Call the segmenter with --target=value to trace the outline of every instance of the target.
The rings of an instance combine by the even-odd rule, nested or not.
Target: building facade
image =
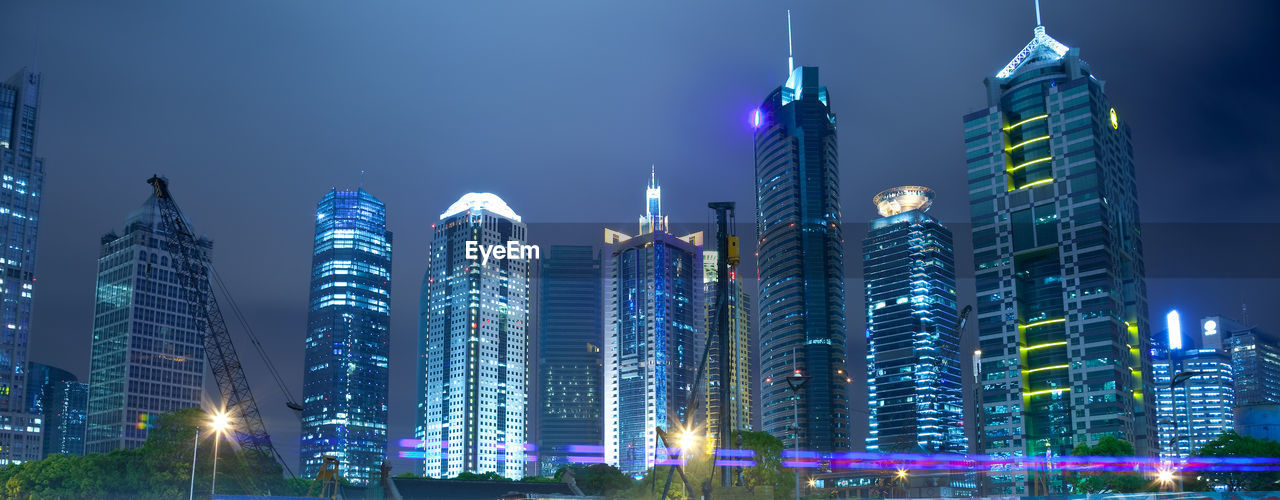
[[[850,449],[849,377],[847,372],[844,264],[840,206],[836,122],[826,87],[820,85],[818,67],[793,68],[785,84],[772,91],[753,115],[759,296],[761,403],[761,429],[782,439],[789,450],[797,444],[804,450],[826,451]],[[785,378],[797,371],[810,378],[798,393],[791,390]]]
[[[1185,458],[1226,431],[1233,429],[1234,413],[1234,374],[1231,355],[1227,348],[1224,332],[1217,329],[1195,329],[1192,333],[1183,330],[1180,316],[1177,311],[1171,311],[1166,317],[1167,331],[1153,338],[1152,359],[1160,456]],[[1201,323],[1216,324],[1215,318],[1207,318]]]
[[[1133,443],[1139,455],[1156,454],[1150,345],[1142,249],[1130,129],[1111,104],[1100,82],[1079,55],[1079,50],[1059,43],[1038,26],[1030,43],[1000,72],[986,79],[987,108],[963,117],[977,286],[977,319],[981,353],[982,396],[980,451],[1002,456],[1067,455],[1075,445],[1113,436]],[[988,483],[996,494],[1025,494],[1034,482],[1041,493],[1065,492],[1061,476],[1036,471],[993,472]]]
[[[339,458],[339,475],[354,484],[365,485],[378,479],[382,462],[386,459],[388,398],[388,382],[392,233],[386,229],[386,205],[366,191],[333,189],[320,200],[317,207],[311,274],[307,334],[305,341],[306,362],[303,379],[303,406],[300,460],[304,477],[316,477],[326,454]]]
[[[154,194],[128,217],[122,234],[111,232],[101,238],[101,252],[98,260],[91,351],[91,359],[85,453],[100,453],[140,447],[145,441],[152,422],[158,415],[175,410],[201,406],[205,369],[204,336],[207,331],[206,318],[195,318],[190,303],[207,300],[208,290],[203,284],[199,290],[183,283],[177,274],[180,261],[170,258],[167,242],[169,232]],[[196,262],[208,263],[213,242],[202,236],[196,240]]]
[[[1255,326],[1249,326],[1223,316],[1212,316],[1201,319],[1201,328],[1207,336],[1211,332],[1219,332],[1226,340],[1230,353],[1234,376],[1236,401],[1238,406],[1255,405],[1280,404],[1280,337],[1262,330]]]
[[[867,346],[870,434],[867,440],[867,451],[894,453],[966,453],[968,445],[963,426],[963,395],[960,360],[953,243],[951,231],[926,213],[934,196],[933,190],[917,186],[904,186],[883,191],[873,199],[881,217],[872,221],[862,249],[866,292]]]
[[[35,258],[41,197],[43,186],[43,158],[39,156],[36,146],[40,83],[40,75],[23,69],[0,84],[0,176],[0,238],[3,242],[3,274],[0,279],[0,319],[7,328],[0,330],[0,465],[40,459],[42,418],[28,413],[26,373],[32,302],[36,277]]]
[[[416,432],[424,451],[424,476],[447,479],[463,472],[494,472],[516,480],[524,476],[526,453],[527,353],[530,259],[541,256],[520,250],[520,257],[482,260],[477,249],[509,246],[513,241],[519,247],[527,241],[526,226],[515,212],[497,196],[489,193],[469,193],[449,207],[434,226],[427,273],[422,285],[420,325],[420,414]]]
[[[729,409],[730,421],[737,430],[752,430],[752,390],[750,349],[752,344],[751,329],[751,301],[734,269],[730,267],[728,302],[729,334],[730,344],[722,355],[718,342],[711,342],[705,375],[707,382],[704,392],[705,396],[706,419],[705,426],[708,447],[739,449],[739,444],[731,442],[724,445],[719,444],[717,433],[722,412],[720,405],[720,390],[729,391]],[[719,252],[715,250],[703,250],[703,289],[706,312],[705,333],[711,336],[716,335],[716,320],[718,316],[716,298],[721,281],[718,276]],[[729,364],[729,380],[720,381],[720,366],[721,362]]]
[[[634,236],[610,229],[605,229],[604,301],[604,460],[630,475],[640,475],[667,454],[659,451],[657,427],[673,436],[695,431],[679,428],[680,424],[698,420],[688,412],[693,406],[691,398],[705,341],[702,277],[702,232],[676,237],[668,232],[667,217],[661,213],[661,189],[652,176],[646,191],[646,214],[640,218],[640,232]],[[673,447],[675,443],[662,443],[662,447]]]
[[[558,468],[568,465],[572,445],[603,446],[603,390],[602,261],[600,251],[591,246],[555,245],[549,247],[542,261],[539,279],[539,360],[540,385],[538,436],[533,440],[538,447],[539,475],[552,475]]]
[[[56,367],[29,361],[27,373],[27,398],[30,414],[41,417],[43,434],[42,440],[43,448],[42,458],[55,454],[72,455],[83,455],[88,391],[88,384],[80,382],[74,374]]]

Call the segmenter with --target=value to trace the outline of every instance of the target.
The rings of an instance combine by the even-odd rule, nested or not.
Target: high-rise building
[[[793,67],[785,84],[772,91],[753,115],[754,136],[759,298],[761,402],[761,429],[782,439],[789,450],[798,442],[801,449],[820,451],[846,450],[851,447],[848,374],[847,369],[844,263],[840,207],[836,123],[826,86],[820,86],[818,67]],[[810,378],[798,392],[791,389],[785,378],[798,372]]]
[[[1225,343],[1228,333],[1217,328],[1201,329],[1193,334],[1183,330],[1179,313],[1173,310],[1166,316],[1167,330],[1153,339],[1151,351],[1160,453],[1161,457],[1186,457],[1234,426],[1234,377],[1231,355]],[[1219,318],[1206,318],[1201,324],[1215,325]]]
[[[207,330],[206,319],[194,317],[190,304],[194,301],[207,301],[208,288],[195,289],[180,280],[177,267],[182,263],[172,258],[168,250],[169,229],[163,218],[154,193],[126,219],[123,234],[109,233],[101,238],[101,252],[98,260],[91,356],[90,386],[85,449],[86,453],[104,453],[119,449],[139,448],[144,442],[153,419],[161,413],[201,405],[205,370],[204,335]],[[213,242],[202,236],[196,240],[196,262],[208,263]]]
[[[1256,326],[1248,326],[1222,316],[1212,316],[1201,319],[1201,328],[1205,335],[1215,335],[1208,332],[1219,332],[1226,340],[1230,354],[1233,368],[1235,388],[1235,397],[1237,406],[1268,404],[1280,404],[1280,337],[1268,332],[1263,331]]]
[[[416,432],[424,448],[424,475],[437,478],[453,477],[462,472],[493,472],[516,480],[524,476],[527,387],[527,335],[530,258],[540,258],[538,247],[525,245],[527,228],[518,215],[498,196],[488,193],[468,193],[448,208],[434,225],[428,268],[422,285],[420,335],[420,416]],[[491,257],[495,248],[516,248],[502,258]]]
[[[870,434],[867,440],[867,451],[899,453],[965,453],[968,447],[963,427],[963,401],[955,281],[954,256],[951,231],[926,213],[935,195],[929,188],[906,185],[881,192],[873,200],[881,217],[870,222],[870,231],[863,243],[863,262],[866,293],[867,339]]]
[[[705,341],[702,278],[702,232],[677,237],[669,233],[667,217],[661,213],[661,188],[652,175],[646,190],[646,213],[640,219],[640,233],[634,236],[605,228],[604,303],[604,459],[630,475],[638,475],[655,465],[659,446],[656,428],[661,427],[673,437],[697,431],[677,428],[683,422],[694,422],[691,397]],[[676,443],[661,443],[665,447],[673,447]]]
[[[301,454],[303,477],[316,477],[326,454],[339,458],[339,475],[354,484],[368,484],[379,476],[381,463],[386,458],[392,233],[387,230],[385,205],[365,190],[330,190],[317,205],[305,354]]]
[[[752,430],[752,389],[750,355],[751,340],[751,306],[750,297],[745,291],[735,271],[731,269],[729,278],[728,309],[730,344],[722,356],[718,342],[711,342],[705,375],[707,382],[705,393],[706,422],[704,427],[710,445],[716,448],[738,448],[733,441],[723,445],[717,444],[721,410],[719,393],[723,388],[729,391],[730,421],[737,430]],[[703,285],[707,335],[716,335],[715,323],[718,316],[716,298],[721,281],[718,276],[719,252],[715,250],[703,250]],[[722,382],[720,378],[720,365],[723,361],[729,363],[729,380]]]
[[[603,354],[601,253],[590,245],[552,245],[541,262],[541,270],[538,280],[539,339],[538,362],[540,376],[538,409],[539,417],[537,437],[533,441],[538,446],[539,474],[549,475],[567,464],[569,455],[582,455],[570,451],[571,446],[603,446]]]
[[[41,363],[29,362],[27,373],[27,399],[30,413],[40,417],[43,423],[43,449],[42,458],[53,454],[80,455],[84,453],[84,438],[87,404],[88,384],[79,382],[75,375],[65,370]]]
[[[982,384],[980,451],[1001,456],[1067,455],[1075,445],[1111,436],[1132,442],[1140,455],[1156,453],[1149,332],[1140,228],[1130,130],[1079,53],[1049,36],[1043,26],[1036,26],[1033,39],[1004,68],[985,80],[988,107],[963,117],[975,262]],[[1042,494],[1066,491],[1060,475],[1037,472],[996,470],[987,478],[993,494],[1026,494],[1033,483]]]
[[[35,279],[35,258],[40,205],[43,183],[43,158],[38,156],[36,146],[40,75],[23,69],[0,84],[0,168],[3,178],[0,182],[0,237],[4,250],[0,255],[0,264],[4,272],[0,279],[0,325],[5,326],[0,333],[0,466],[41,458],[41,418],[28,413],[25,375]]]

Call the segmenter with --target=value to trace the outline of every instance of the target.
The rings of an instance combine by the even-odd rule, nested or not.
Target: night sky
[[[363,187],[386,202],[394,243],[390,444],[411,436],[414,419],[416,321],[431,222],[469,190],[496,192],[531,225],[532,238],[543,223],[580,223],[593,234],[605,225],[634,232],[651,163],[664,189],[664,210],[674,221],[701,224],[708,220],[707,201],[737,200],[744,243],[754,238],[750,111],[786,78],[786,8],[793,9],[796,64],[818,66],[839,120],[842,206],[845,220],[851,360],[861,366],[860,225],[875,216],[870,196],[890,186],[921,183],[939,192],[932,214],[956,229],[959,274],[972,277],[961,116],[986,106],[983,78],[996,72],[1030,40],[1035,18],[1031,0],[967,2],[509,2],[40,2],[11,0],[0,6],[0,77],[34,65],[44,75],[37,150],[46,160],[30,359],[66,368],[87,381],[95,275],[100,235],[121,228],[125,217],[150,194],[144,181],[154,173],[168,176],[175,198],[198,230],[215,240],[214,263],[296,396],[300,392],[315,202],[332,187]],[[1042,8],[1048,34],[1080,50],[1133,130],[1152,319],[1177,306],[1188,319],[1218,312],[1236,317],[1247,302],[1249,322],[1280,331],[1275,251],[1280,229],[1277,72],[1279,2],[1044,0]],[[240,330],[232,330],[275,443],[296,470],[299,424]],[[972,303],[972,280],[961,280],[961,303]],[[866,390],[855,378],[855,406]],[[394,459],[395,473],[411,464]]]

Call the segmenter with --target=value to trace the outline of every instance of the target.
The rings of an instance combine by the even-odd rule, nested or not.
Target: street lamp
[[[215,447],[211,480],[211,498],[216,492],[216,472],[218,456],[220,434],[225,431],[230,427],[228,416],[221,412],[214,415],[210,423],[211,427],[214,432]]]
[[[1158,469],[1156,478],[1161,487],[1162,492],[1167,487],[1172,490],[1172,485],[1175,478],[1173,471],[1169,468],[1163,467]]]
[[[696,446],[697,436],[688,430],[683,430],[677,438],[677,443],[680,448],[688,452],[692,452]]]
[[[189,494],[189,500],[194,500],[194,485],[196,466],[196,458],[198,454],[198,447],[200,430],[197,426],[195,430],[195,434],[193,442],[193,453],[191,475]]]

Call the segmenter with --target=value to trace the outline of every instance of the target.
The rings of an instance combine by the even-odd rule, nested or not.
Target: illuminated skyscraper
[[[794,67],[786,83],[772,92],[753,115],[759,286],[760,376],[765,380],[761,390],[761,423],[763,430],[784,440],[786,448],[792,449],[798,437],[800,449],[821,451],[848,450],[851,445],[846,343],[844,257],[840,207],[836,122],[826,87],[820,85],[818,67]],[[810,378],[798,393],[791,390],[785,378],[797,370]]]
[[[43,419],[43,458],[53,454],[74,455],[83,455],[88,389],[88,384],[80,382],[74,374],[56,367],[29,361],[27,383],[27,400],[30,406],[30,413]]]
[[[569,445],[603,446],[603,358],[601,253],[591,246],[556,245],[549,247],[541,263],[539,306],[539,344],[540,390],[538,436],[534,441],[539,448],[540,474],[551,475],[560,467],[568,464]]]
[[[38,224],[43,183],[43,158],[37,155],[36,141],[39,104],[40,75],[23,69],[7,80],[0,83],[0,169],[4,178],[0,184],[3,194],[0,198],[0,240],[4,249],[0,261],[5,271],[0,278],[0,327],[0,389],[0,465],[41,459],[41,417],[31,415],[27,410],[25,372],[27,361],[31,314],[36,272],[35,263]]]
[[[437,478],[453,477],[462,472],[494,472],[516,480],[524,476],[527,390],[527,328],[529,309],[530,258],[540,258],[535,247],[519,251],[518,257],[480,259],[479,249],[525,244],[527,228],[519,216],[498,196],[488,193],[468,193],[448,208],[434,226],[427,273],[423,280],[420,317],[419,420],[416,432],[424,451],[424,475]]]
[[[934,196],[933,190],[917,186],[904,186],[883,191],[874,198],[881,218],[871,221],[870,231],[863,243],[867,325],[870,433],[867,450],[898,453],[963,453],[967,451],[962,414],[963,402],[955,285],[954,254],[951,231],[926,213]]]
[[[1211,328],[1199,328],[1186,333],[1176,310],[1166,315],[1168,330],[1153,339],[1152,358],[1160,453],[1164,457],[1186,457],[1234,426],[1234,377],[1231,354],[1226,347],[1228,332],[1218,327],[1221,318],[1214,317],[1206,318],[1200,323]]]
[[[205,366],[204,335],[207,330],[206,319],[194,318],[189,306],[193,300],[206,301],[209,290],[192,288],[182,283],[176,269],[178,263],[168,252],[168,225],[163,221],[154,192],[126,221],[123,234],[109,233],[101,238],[102,247],[98,263],[92,338],[88,420],[85,441],[85,453],[105,453],[118,449],[131,449],[141,447],[154,420],[158,415],[180,409],[201,406]],[[201,235],[196,241],[194,263],[209,263],[212,241]]]
[[[982,398],[980,451],[1005,456],[1068,455],[1074,446],[1110,435],[1133,443],[1139,454],[1156,454],[1149,330],[1140,227],[1130,130],[1075,47],[1070,49],[1036,26],[1032,41],[995,75],[986,79],[987,108],[963,117],[976,271],[977,319],[981,353]],[[1029,477],[1026,471],[996,471],[988,477],[992,494],[1028,494],[1031,483],[1048,485],[1049,492],[1065,492],[1066,484],[1058,474]]]
[[[386,458],[391,267],[392,233],[387,230],[385,204],[365,191],[333,189],[321,199],[317,207],[314,239],[304,375],[301,456],[303,477],[314,477],[321,468],[323,454],[339,458],[339,474],[354,484],[368,484],[379,476],[381,462]]]
[[[637,475],[654,466],[658,426],[675,435],[685,431],[674,426],[686,419],[691,403],[690,398],[705,342],[702,276],[702,232],[676,237],[668,232],[667,218],[660,210],[661,189],[652,176],[646,191],[646,214],[640,218],[640,233],[634,236],[606,228],[604,314],[604,443],[605,460],[628,474]]]
[[[735,271],[731,271],[729,282],[728,309],[730,344],[724,355],[720,354],[718,342],[712,342],[705,374],[707,381],[705,392],[706,423],[703,428],[713,444],[717,442],[716,435],[720,420],[719,394],[722,387],[730,391],[730,421],[739,430],[752,430],[752,390],[750,356],[751,339],[751,301]],[[706,314],[705,331],[714,336],[717,313],[715,299],[721,280],[717,277],[719,258],[718,250],[704,250],[703,255],[703,285]],[[720,362],[729,362],[730,380],[723,383],[720,379]],[[725,445],[715,444],[716,448],[737,448],[736,444],[731,442]]]

